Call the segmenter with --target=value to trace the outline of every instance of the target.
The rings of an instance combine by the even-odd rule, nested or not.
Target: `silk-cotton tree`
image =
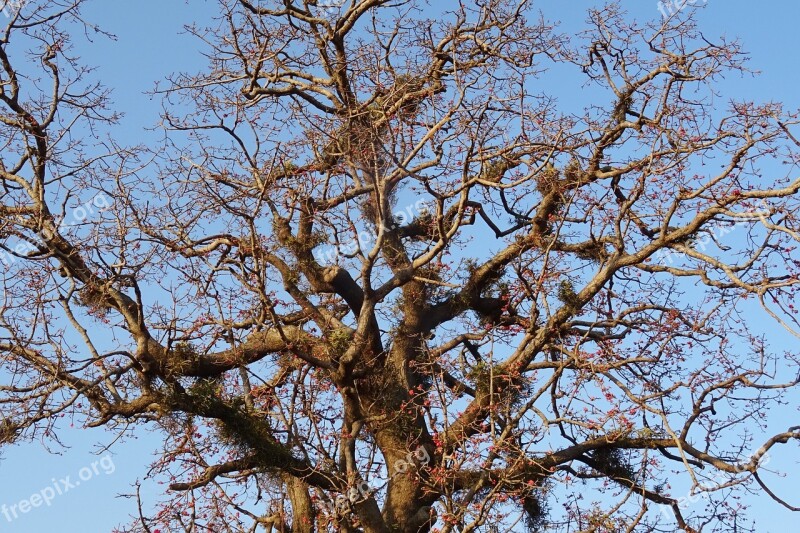
[[[798,286],[798,115],[775,103],[732,101],[720,93],[724,76],[746,71],[739,44],[701,34],[686,13],[638,24],[615,5],[589,11],[583,34],[564,35],[523,0],[429,3],[413,0],[282,1],[222,0],[214,26],[192,28],[208,68],[153,82],[164,101],[163,144],[133,148],[104,138],[120,112],[71,49],[69,32],[99,31],[79,14],[80,1],[31,1],[8,19],[0,41],[3,297],[0,315],[0,442],[57,441],[67,421],[120,434],[151,430],[164,437],[161,459],[141,474],[168,481],[160,502],[141,496],[124,531],[462,532],[473,531],[655,531],[746,530],[737,496],[757,490],[792,508],[764,476],[765,463],[800,438],[782,408],[798,386],[798,354],[774,349],[749,326],[761,313],[788,335],[798,331],[794,296]]]

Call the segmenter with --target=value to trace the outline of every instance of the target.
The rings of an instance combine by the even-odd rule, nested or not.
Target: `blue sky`
[[[51,505],[38,507],[10,522],[0,513],[0,532],[33,533],[43,531],[102,532],[129,521],[128,516],[135,512],[135,501],[117,497],[121,493],[130,493],[136,480],[144,477],[159,448],[159,437],[145,432],[120,440],[107,453],[101,449],[117,441],[118,434],[72,427],[64,420],[63,446],[37,441],[4,450],[0,464],[0,503],[10,506],[48,487],[61,488],[67,475],[77,485],[52,500]],[[146,0],[128,1],[92,0],[85,11],[86,18],[118,36],[116,42],[101,38],[79,44],[79,51],[85,62],[99,67],[95,75],[113,90],[115,108],[127,113],[113,133],[122,145],[146,142],[159,134],[145,130],[157,123],[160,101],[144,93],[171,72],[197,70],[205,65],[195,38],[181,33],[183,25],[194,20],[202,23],[215,15],[216,2],[209,0]],[[756,3],[743,0],[708,0],[698,15],[699,27],[710,40],[719,35],[739,36],[752,59],[749,67],[762,71],[759,77],[730,78],[719,86],[722,97],[784,101],[790,109],[800,107],[797,40],[800,3],[783,0]],[[581,28],[587,6],[599,4],[589,0],[549,0],[536,3],[546,15],[561,21],[565,30]],[[760,531],[786,531],[798,518],[765,498],[753,499],[752,516],[757,519]],[[774,348],[787,348],[797,342],[765,321],[757,320],[752,327],[768,333]],[[656,1],[629,0],[625,3],[632,16],[641,19],[659,17]],[[789,456],[798,450],[794,445],[783,446],[774,462],[787,472],[797,471],[797,461]],[[560,97],[566,104],[582,106],[580,89],[565,87]],[[152,504],[163,486],[146,485],[143,494]],[[109,452],[114,468],[94,467]],[[795,490],[782,492],[794,504],[800,503]],[[797,422],[786,419],[787,426]]]

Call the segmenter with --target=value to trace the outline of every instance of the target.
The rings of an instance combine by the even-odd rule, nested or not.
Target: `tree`
[[[759,308],[790,331],[798,331],[793,298],[798,286],[798,116],[775,103],[733,102],[724,107],[714,90],[723,75],[745,70],[738,43],[708,40],[684,14],[645,24],[632,23],[616,5],[590,11],[586,33],[568,38],[520,1],[498,0],[428,5],[414,0],[349,0],[338,6],[316,0],[222,0],[218,28],[193,30],[206,45],[210,62],[204,73],[176,75],[160,92],[165,98],[163,146],[127,147],[91,136],[117,121],[106,92],[72,53],[69,29],[99,30],[80,17],[80,0],[31,2],[10,18],[0,41],[3,279],[0,443],[59,437],[61,416],[113,431],[149,426],[164,436],[164,452],[154,472],[171,480],[162,511],[148,514],[146,501],[126,531],[348,531],[387,532],[536,530],[599,531],[743,530],[742,516],[729,496],[754,488],[789,506],[761,477],[765,459],[800,436],[797,426],[760,436],[798,385],[798,354],[777,352],[747,327]],[[585,110],[569,113],[557,99],[559,83],[586,84]],[[704,495],[707,505],[686,507],[676,479]]]

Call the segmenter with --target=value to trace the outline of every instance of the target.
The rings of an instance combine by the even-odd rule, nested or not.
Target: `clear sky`
[[[102,452],[99,447],[112,445],[119,435],[70,426],[70,421],[63,420],[63,446],[37,441],[4,450],[0,464],[0,503],[10,506],[52,487],[55,493],[50,505],[33,509],[10,522],[0,511],[0,532],[31,533],[58,531],[69,533],[105,532],[127,522],[136,509],[134,500],[116,497],[122,493],[131,493],[136,479],[143,479],[159,448],[159,436],[143,432],[115,443],[109,452]],[[171,72],[198,70],[205,64],[197,40],[181,32],[183,24],[193,21],[204,22],[217,13],[215,0],[91,0],[85,12],[86,18],[118,36],[116,41],[98,38],[92,43],[80,43],[79,51],[85,62],[99,67],[95,75],[114,91],[115,108],[126,113],[114,135],[122,145],[145,142],[155,134],[144,129],[157,123],[160,101],[143,93]],[[784,101],[790,109],[800,107],[797,25],[800,20],[800,2],[785,0],[754,2],[742,0],[709,0],[699,14],[699,27],[710,40],[719,35],[739,36],[752,58],[750,66],[763,72],[758,78],[731,78],[719,87],[723,97]],[[751,512],[761,531],[786,532],[800,519],[763,497],[753,497]],[[548,0],[535,3],[547,15],[560,21],[565,29],[581,28],[587,6],[599,3],[587,0]],[[623,3],[634,17],[642,19],[660,17],[655,0],[629,0]],[[780,447],[774,463],[788,473],[797,472],[797,445]],[[769,332],[773,348],[780,350],[798,342],[760,319],[752,327]],[[580,89],[566,86],[559,97],[567,104],[583,107]],[[163,487],[149,484],[142,493],[151,504]],[[783,490],[783,494],[791,503],[800,504],[796,490]],[[786,419],[786,427],[798,422]],[[797,484],[786,483],[785,489]]]

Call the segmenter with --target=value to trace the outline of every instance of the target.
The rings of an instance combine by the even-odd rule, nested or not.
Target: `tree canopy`
[[[71,34],[103,31],[81,16],[81,0],[33,0],[9,18],[0,38],[0,240],[3,268],[0,316],[0,444],[58,438],[64,414],[86,427],[117,431],[156,430],[163,438],[162,458],[150,474],[170,481],[160,501],[134,504],[126,531],[458,532],[489,531],[743,531],[740,507],[730,496],[757,489],[792,508],[760,475],[770,454],[789,453],[800,427],[774,428],[782,406],[800,384],[797,351],[773,348],[749,326],[759,312],[797,336],[799,186],[798,114],[774,102],[730,101],[716,90],[723,76],[747,71],[739,43],[704,36],[685,12],[638,24],[613,4],[589,11],[584,33],[567,36],[524,0],[428,3],[416,0],[222,0],[215,27],[193,29],[209,66],[161,81],[163,144],[125,146],[102,134],[119,119],[112,96],[73,52]],[[581,87],[585,99],[575,109],[559,99],[561,83]],[[705,504],[684,505],[699,490]]]

